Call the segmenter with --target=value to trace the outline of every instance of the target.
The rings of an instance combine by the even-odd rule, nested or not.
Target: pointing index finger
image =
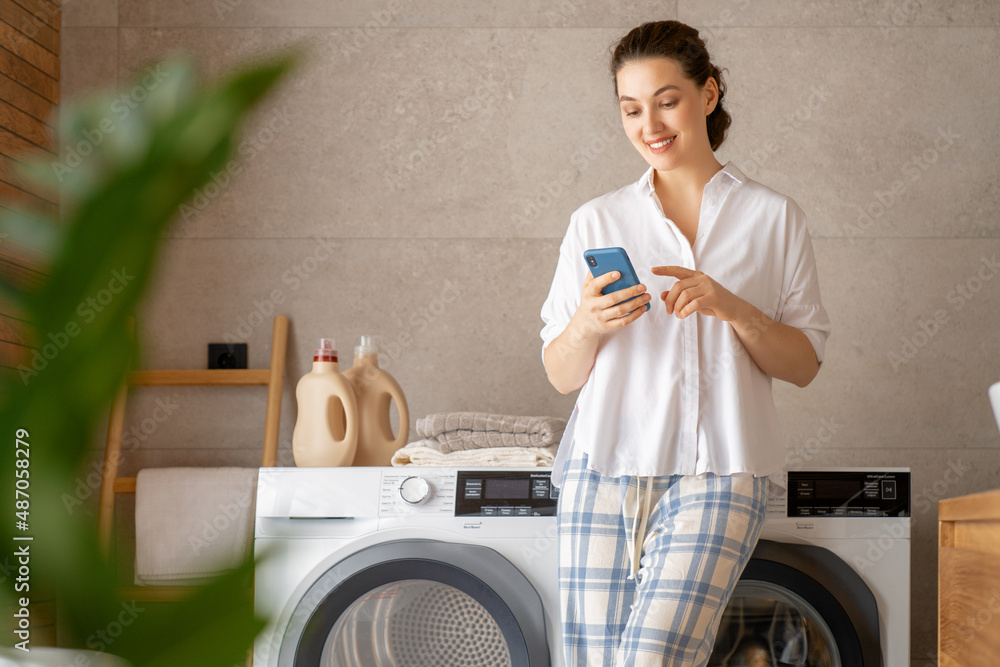
[[[684,279],[695,275],[695,271],[681,266],[658,266],[652,268],[652,273],[655,275],[674,277],[680,279]]]

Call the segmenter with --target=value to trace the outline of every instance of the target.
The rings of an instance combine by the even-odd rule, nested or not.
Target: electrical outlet
[[[247,343],[208,343],[208,369],[247,369]]]

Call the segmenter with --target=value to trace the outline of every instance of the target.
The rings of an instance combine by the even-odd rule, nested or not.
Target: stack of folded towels
[[[417,420],[416,431],[422,439],[408,444],[393,455],[391,465],[466,466],[508,466],[523,467],[552,465],[567,420],[561,418],[500,415],[477,412],[453,412],[432,414]]]

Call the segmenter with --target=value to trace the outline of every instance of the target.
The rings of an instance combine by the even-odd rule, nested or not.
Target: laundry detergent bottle
[[[407,403],[401,387],[390,374],[378,367],[378,349],[373,336],[361,336],[360,344],[356,347],[353,365],[343,373],[351,382],[357,399],[359,423],[358,448],[352,465],[359,466],[389,466],[394,453],[407,444],[409,433],[409,416]],[[390,419],[390,406],[395,400],[399,416],[399,431],[393,436]]]
[[[357,403],[351,383],[339,372],[337,353],[333,339],[320,339],[320,346],[314,353],[312,370],[301,378],[296,389],[298,412],[292,438],[293,454],[296,465],[301,467],[350,466],[357,451],[359,421]]]

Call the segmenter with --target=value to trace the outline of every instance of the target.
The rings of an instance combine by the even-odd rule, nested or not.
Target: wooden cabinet
[[[1000,665],[1000,490],[941,500],[939,504],[938,651],[938,667],[989,667]]]

